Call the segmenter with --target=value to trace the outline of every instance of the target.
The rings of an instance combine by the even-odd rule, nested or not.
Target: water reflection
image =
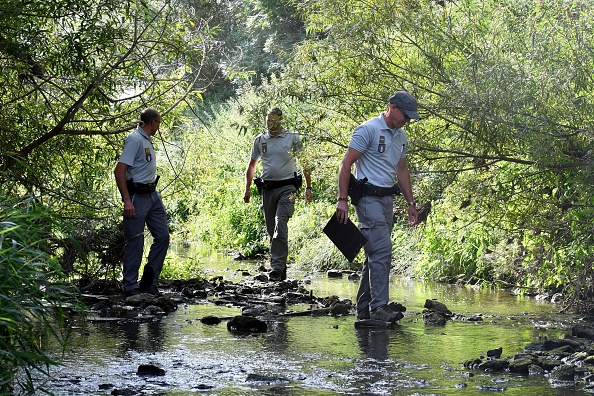
[[[287,349],[289,345],[289,341],[287,323],[287,319],[280,319],[282,320],[268,322],[268,333],[265,339],[269,346],[272,347],[276,351],[282,351]]]
[[[123,340],[120,350],[119,357],[127,356],[130,351],[143,352],[159,352],[164,350],[165,336],[164,326],[161,319],[157,319],[147,322],[143,322],[135,320],[128,321],[121,325]]]
[[[362,353],[368,358],[373,360],[382,361],[388,359],[389,356],[388,351],[388,347],[390,340],[390,335],[394,334],[394,330],[387,329],[360,328],[355,330],[358,343]]]

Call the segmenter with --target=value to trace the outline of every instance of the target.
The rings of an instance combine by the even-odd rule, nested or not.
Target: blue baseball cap
[[[417,101],[412,95],[405,91],[399,91],[390,96],[389,103],[393,104],[404,112],[409,118],[414,119],[419,119],[421,118],[417,111],[418,107]]]

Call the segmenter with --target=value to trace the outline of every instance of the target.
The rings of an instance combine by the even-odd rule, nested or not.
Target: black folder
[[[343,254],[349,262],[353,261],[361,249],[367,241],[356,225],[349,219],[346,225],[339,222],[335,212],[324,228],[323,231],[335,245]]]

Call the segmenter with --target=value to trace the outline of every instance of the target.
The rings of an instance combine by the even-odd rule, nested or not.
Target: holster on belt
[[[355,207],[358,203],[360,197],[365,195],[365,190],[366,186],[367,178],[361,179],[356,179],[354,175],[351,172],[349,185],[348,194],[351,199],[351,202]]]
[[[269,190],[289,185],[294,185],[297,189],[301,188],[303,181],[303,177],[300,173],[299,175],[295,172],[293,178],[282,180],[274,180],[266,181],[259,176],[259,177],[254,178],[254,182],[257,188],[260,195],[262,195],[262,190]]]
[[[126,181],[128,191],[130,195],[135,194],[147,194],[156,191],[156,187],[160,176],[158,175],[153,183],[137,183],[130,179]]]
[[[367,183],[368,178],[360,179],[356,179],[353,174],[350,175],[349,190],[349,196],[351,199],[351,203],[356,206],[359,200],[363,196],[375,196],[382,197],[392,195],[400,195],[401,193],[400,187],[396,184],[391,187],[380,187]]]

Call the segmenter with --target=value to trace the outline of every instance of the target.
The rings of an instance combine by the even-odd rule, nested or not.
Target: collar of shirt
[[[138,133],[140,134],[147,139],[152,142],[152,140],[150,136],[146,133],[142,127],[138,126],[137,129]]]
[[[267,138],[281,138],[287,136],[287,130],[283,129],[282,129],[280,133],[277,135],[272,135],[267,129],[264,133],[264,136]]]
[[[395,134],[401,132],[402,128],[389,128],[389,127],[386,122],[384,117],[385,113],[386,112],[382,112],[378,117],[380,122],[380,128],[383,129],[389,130],[392,134]]]

